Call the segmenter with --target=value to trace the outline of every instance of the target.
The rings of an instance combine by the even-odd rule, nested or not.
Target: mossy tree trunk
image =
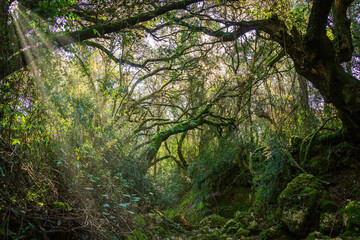
[[[146,147],[141,155],[141,160],[146,171],[157,162],[155,158],[163,142],[164,142],[170,137],[177,134],[181,133],[183,134],[180,140],[180,153],[181,151],[181,147],[183,143],[185,136],[184,134],[189,131],[197,128],[205,124],[215,126],[217,127],[226,126],[233,124],[233,119],[226,119],[222,118],[220,121],[216,121],[209,118],[208,117],[212,115],[211,110],[212,105],[223,97],[220,95],[212,101],[206,105],[198,112],[194,118],[182,122],[175,125],[168,129],[162,130],[153,136],[149,141],[145,143]],[[185,169],[188,165],[181,153],[179,156],[180,160],[179,162]],[[140,145],[143,146],[144,144]]]

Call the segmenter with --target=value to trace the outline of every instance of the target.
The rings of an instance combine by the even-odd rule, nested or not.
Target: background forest
[[[277,239],[356,239],[360,239],[360,2],[356,0],[288,0],[268,1],[200,0],[162,1],[82,0],[3,0],[0,4],[0,163],[0,239]]]

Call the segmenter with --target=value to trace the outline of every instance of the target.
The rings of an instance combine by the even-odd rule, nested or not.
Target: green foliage
[[[189,167],[188,171],[192,181],[192,185],[196,192],[196,202],[200,204],[202,202],[212,205],[216,204],[216,198],[219,197],[224,189],[240,185],[246,186],[248,184],[245,173],[246,169],[239,169],[246,161],[246,144],[241,143],[236,139],[231,139],[219,138],[217,143],[210,143],[203,152],[201,152],[198,160],[193,162]]]
[[[205,227],[215,228],[219,228],[225,225],[226,223],[226,219],[218,215],[214,215],[216,214],[208,216],[202,220],[199,224],[200,226]]]
[[[351,201],[351,202],[347,204],[344,210],[343,219],[344,219],[345,229],[346,230],[343,236],[360,236],[360,202],[358,201]]]
[[[292,178],[290,160],[292,157],[288,150],[275,137],[269,144],[269,146],[265,148],[259,148],[250,155],[250,160],[249,167],[253,178],[252,181],[256,188],[254,208],[267,209],[277,203],[277,199],[282,190],[286,187],[286,185]]]
[[[157,4],[139,1],[95,1],[89,5],[87,1],[43,0],[38,1],[18,0],[9,8],[3,3],[4,22],[0,23],[1,59],[4,63],[0,83],[0,211],[3,220],[0,224],[0,238],[11,239],[89,239],[154,239],[159,236],[165,238],[173,230],[182,232],[170,220],[182,214],[193,224],[212,212],[230,218],[236,210],[247,210],[256,189],[254,210],[271,211],[279,195],[291,178],[291,163],[295,163],[285,146],[280,141],[286,142],[291,135],[306,136],[319,126],[321,120],[335,117],[335,108],[325,103],[320,93],[305,81],[301,87],[287,54],[303,50],[295,43],[296,51],[281,50],[279,44],[288,48],[293,44],[268,42],[261,31],[233,38],[231,32],[240,20],[269,19],[255,22],[263,24],[272,39],[299,40],[306,29],[311,7],[310,1],[235,1],[225,7],[222,1],[206,2],[185,6],[184,2]],[[304,164],[309,163],[311,168],[325,169],[320,161],[311,157],[311,150],[317,143],[332,140],[330,136],[317,136],[318,130],[293,153],[301,152]],[[146,215],[150,210],[167,207],[165,226],[151,227]],[[353,35],[359,32],[357,3],[348,10]],[[258,231],[259,225],[252,218],[247,227],[236,229],[238,237]],[[356,168],[356,152],[340,160],[348,168]],[[333,153],[350,152],[358,146],[344,144],[335,146]],[[333,208],[336,204],[324,197],[318,209]],[[326,125],[326,130],[333,131],[341,125],[337,118]],[[225,239],[229,236],[212,233],[194,237]],[[347,73],[357,69],[354,60],[346,63]],[[300,138],[291,138],[290,145],[296,149]],[[153,155],[149,161],[141,155],[144,149]],[[331,39],[337,41],[333,31],[328,27],[327,34]],[[105,37],[89,40],[80,46],[76,44],[89,37]],[[343,113],[352,112],[348,110],[356,105],[347,104]],[[213,13],[219,21],[205,16],[208,12]],[[189,16],[190,12],[201,12],[204,16]],[[183,158],[176,150],[182,142]],[[181,141],[175,134],[187,131]],[[321,160],[338,160],[330,154]],[[360,43],[354,38],[355,53]],[[214,36],[203,38],[202,31]],[[182,162],[182,169],[178,169],[178,157]],[[296,31],[291,27],[296,27],[301,34],[298,39]],[[230,20],[224,28],[222,20]],[[267,146],[254,150],[255,145]],[[273,140],[274,134],[282,140]],[[15,3],[23,6],[16,10]]]

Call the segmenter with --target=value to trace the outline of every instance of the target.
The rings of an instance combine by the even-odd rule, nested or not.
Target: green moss
[[[256,232],[260,230],[260,229],[259,225],[257,221],[254,220],[252,221],[248,224],[247,229],[248,229],[252,232]]]
[[[235,219],[241,227],[242,226],[246,228],[249,228],[250,224],[254,221],[255,221],[255,218],[252,213],[250,213],[243,211],[238,211],[235,215]]]
[[[154,229],[154,230],[157,234],[159,236],[162,238],[167,238],[165,237],[169,234],[168,233],[165,229],[160,226],[156,226]]]
[[[323,191],[321,199],[319,206],[319,210],[322,212],[336,212],[338,209],[339,208],[336,202],[332,200],[328,192],[327,191]]]
[[[219,204],[219,211],[220,215],[226,218],[230,218],[234,216],[234,215],[237,211],[246,209],[248,206],[247,204],[241,201],[237,202],[234,203],[229,206],[228,207],[228,203],[229,199],[225,199],[224,204],[223,203]],[[226,205],[225,203],[226,201]]]
[[[141,216],[137,215],[135,219],[136,221],[136,225],[140,227],[142,227],[146,225],[147,223],[146,222]]]
[[[305,240],[319,240],[326,239],[330,239],[329,237],[325,236],[324,236],[319,232],[313,232],[309,234]]]
[[[207,226],[211,228],[218,228],[224,226],[226,224],[226,220],[225,218],[215,214],[207,217],[202,220],[199,225],[202,226]]]
[[[291,232],[297,235],[302,235],[307,233],[307,232],[314,223],[316,209],[320,201],[321,197],[321,193],[323,188],[321,184],[313,175],[307,174],[301,174],[293,179],[279,196],[278,201],[279,208],[278,211],[280,219],[284,222]]]
[[[231,234],[235,233],[238,228],[239,223],[234,219],[230,219],[224,226],[222,229],[222,232],[225,233]]]
[[[190,238],[190,240],[210,240],[208,239],[215,240],[225,240],[229,239],[229,236],[226,234],[221,234],[217,232],[212,232],[214,233],[204,234],[197,234],[197,235]]]
[[[266,240],[274,239],[281,240],[279,239],[284,239],[288,240],[293,238],[289,236],[288,237],[288,233],[286,230],[283,225],[279,224],[275,226],[274,226],[262,231],[260,234],[261,239]]]
[[[291,136],[289,141],[289,145],[293,148],[299,148],[302,141],[302,140],[303,139],[298,136]]]
[[[285,206],[289,201],[293,202],[297,202],[306,200],[309,204],[313,205],[315,200],[320,194],[322,187],[321,183],[312,175],[308,174],[301,174],[292,180],[285,189],[280,195],[278,200],[281,207],[285,207]]]
[[[133,232],[133,233],[135,236],[137,240],[147,240],[147,238],[145,234],[141,231],[137,229],[136,228]]]
[[[342,229],[343,224],[340,213],[330,213],[326,212],[320,215],[320,229],[322,233],[324,233],[328,234],[332,233],[332,235],[339,233]]]
[[[235,235],[235,236],[239,237],[244,236],[249,236],[250,232],[250,231],[241,227],[237,230],[237,231]]]
[[[344,222],[346,231],[345,234],[349,236],[360,236],[360,202],[352,201],[346,206],[344,210],[343,217]]]
[[[65,210],[69,211],[73,210],[72,209],[68,203],[64,202],[54,202],[52,203],[55,208],[65,209]]]

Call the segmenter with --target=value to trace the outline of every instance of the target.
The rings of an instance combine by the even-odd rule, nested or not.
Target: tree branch
[[[67,33],[60,33],[54,36],[49,36],[52,41],[52,45],[57,48],[64,47],[71,44],[78,43],[88,39],[102,37],[107,34],[120,31],[124,29],[132,27],[140,23],[148,21],[170,11],[184,9],[188,6],[194,3],[200,2],[202,0],[183,0],[162,6],[153,11],[138,14],[138,15],[117,21],[89,26],[83,29]],[[25,66],[26,66],[42,55],[33,54],[33,49],[26,49],[18,53],[14,53],[11,57],[0,62],[0,80]],[[38,52],[49,54],[49,49],[46,47],[49,43],[42,43],[35,48],[42,50]],[[26,58],[27,53],[33,56],[30,58]],[[24,49],[28,46],[23,46]]]

